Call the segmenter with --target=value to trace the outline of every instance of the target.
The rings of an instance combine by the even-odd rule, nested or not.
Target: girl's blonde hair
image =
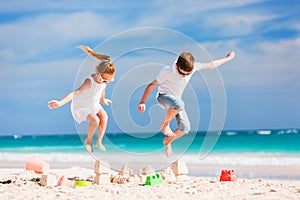
[[[80,48],[84,51],[84,52],[93,57],[99,60],[100,61],[96,66],[96,71],[102,75],[103,74],[107,74],[112,75],[114,74],[116,70],[113,64],[111,63],[110,62],[111,59],[109,55],[102,54],[97,52],[94,52],[90,47],[82,45],[81,45],[77,47]]]

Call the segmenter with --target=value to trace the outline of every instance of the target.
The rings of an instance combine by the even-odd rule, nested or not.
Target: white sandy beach
[[[170,199],[174,200],[179,199],[265,199],[300,199],[300,180],[294,180],[257,179],[241,178],[237,177],[237,182],[219,182],[219,176],[211,177],[197,177],[189,176],[189,180],[184,180],[178,179],[173,183],[167,183],[165,180],[164,183],[153,186],[145,186],[141,184],[127,182],[123,184],[112,183],[101,185],[94,184],[90,187],[74,187],[72,188],[64,186],[46,187],[40,185],[40,183],[31,181],[34,178],[42,177],[32,171],[27,171],[22,168],[0,168],[0,198],[5,199],[85,199]],[[86,168],[75,166],[69,168],[51,169],[51,172],[61,175],[64,175],[70,179],[90,180],[93,181],[95,176],[94,170],[92,164],[91,168]]]

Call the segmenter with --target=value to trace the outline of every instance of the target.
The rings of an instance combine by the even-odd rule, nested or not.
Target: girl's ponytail
[[[96,52],[95,52],[90,48],[87,46],[81,45],[77,47],[80,48],[84,51],[84,52],[93,57],[99,60],[100,61],[96,66],[96,71],[101,74],[101,75],[105,73],[111,75],[115,73],[115,68],[113,64],[111,63],[110,62],[111,59],[110,56]]]
[[[110,56],[96,52],[95,52],[91,49],[90,48],[90,47],[82,45],[78,46],[78,48],[81,48],[84,52],[93,57],[101,61],[109,61],[111,60]]]

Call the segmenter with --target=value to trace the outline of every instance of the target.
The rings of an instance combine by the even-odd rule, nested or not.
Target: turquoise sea
[[[211,153],[266,153],[289,154],[300,154],[300,130],[296,129],[291,129],[289,130],[250,130],[228,131],[223,131],[220,135],[217,142],[213,148]],[[22,135],[0,136],[0,152],[29,153],[44,153],[59,152],[63,153],[82,152],[86,151],[83,145],[85,135],[74,134],[49,135],[44,135]],[[142,134],[131,135],[122,133],[115,133],[113,134],[106,134],[103,141],[108,151],[126,151],[140,153],[146,153],[160,150],[163,146],[161,141],[165,137],[160,133],[159,133],[149,137]],[[187,149],[186,153],[198,153],[205,137],[211,133],[201,132],[196,133],[190,133],[186,135],[174,142],[174,150],[182,151]]]
[[[111,133],[105,135],[103,142],[107,150],[106,152],[101,152],[95,147],[95,154],[90,156],[85,149],[83,142],[86,136],[77,134],[45,135],[20,135],[0,136],[0,163],[11,163],[24,163],[30,155],[37,155],[51,163],[93,163],[95,159],[106,159],[115,164],[117,168],[126,163],[130,163],[139,167],[149,163],[157,168],[161,168],[170,163],[178,159],[183,159],[188,165],[199,166],[232,166],[275,167],[284,167],[300,169],[300,129],[287,129],[285,130],[237,130],[223,131],[219,134],[202,132],[190,133],[177,140],[172,145],[174,155],[170,158],[166,158],[164,148],[162,141],[164,137],[161,133],[153,134],[137,134]],[[208,154],[204,156],[199,152],[202,147]],[[208,147],[212,149],[204,149]],[[139,166],[138,163],[143,163]],[[216,143],[212,142],[216,140]]]

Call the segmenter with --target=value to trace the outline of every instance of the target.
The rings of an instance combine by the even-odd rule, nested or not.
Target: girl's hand
[[[146,110],[146,106],[145,103],[141,103],[138,105],[138,109],[140,112],[144,112]]]
[[[56,100],[52,100],[48,102],[48,108],[52,109],[60,107],[60,102]]]
[[[235,52],[231,51],[233,52],[228,53],[226,57],[229,61],[233,59],[235,56]]]
[[[109,99],[104,99],[102,102],[103,104],[108,106],[108,105],[112,103],[113,102]]]

